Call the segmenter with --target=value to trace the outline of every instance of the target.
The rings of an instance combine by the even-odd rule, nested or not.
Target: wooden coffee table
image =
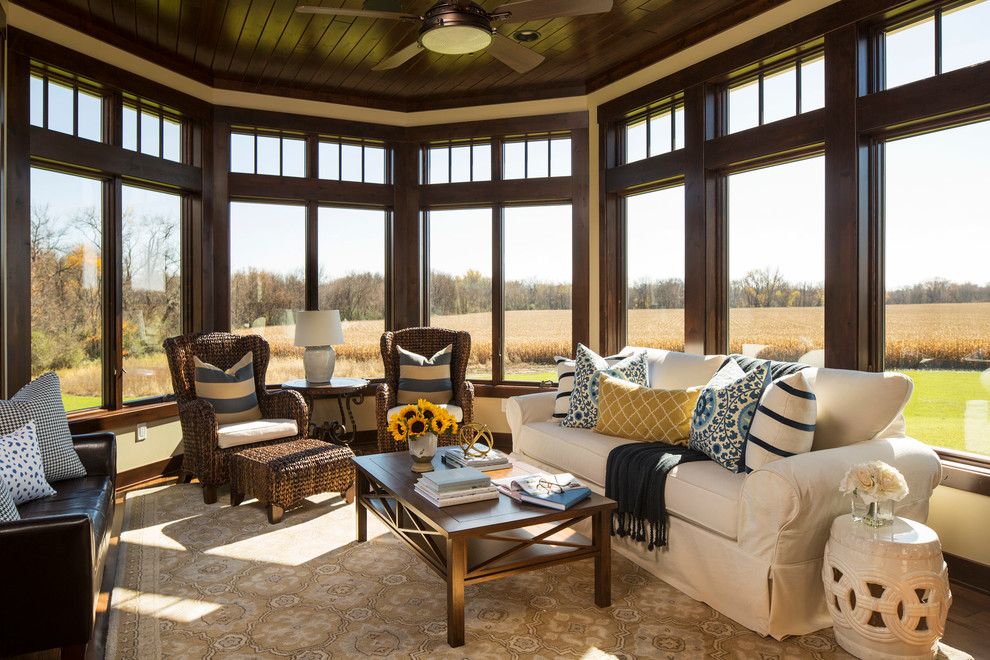
[[[594,559],[595,587],[595,604],[601,608],[611,605],[610,577],[610,515],[617,504],[612,500],[594,493],[586,500],[565,511],[519,503],[504,495],[498,499],[439,508],[417,493],[413,487],[420,475],[411,471],[411,458],[407,451],[352,458],[356,468],[356,524],[358,542],[367,541],[367,512],[376,516],[447,582],[447,636],[449,645],[455,647],[464,645],[464,590],[467,585],[510,576],[564,562]],[[511,469],[489,472],[493,479],[536,472],[537,468],[517,463]],[[574,524],[592,517],[593,538],[589,540],[573,531]],[[433,461],[437,470],[447,469],[438,456]]]

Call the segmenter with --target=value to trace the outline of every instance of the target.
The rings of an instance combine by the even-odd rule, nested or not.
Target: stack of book
[[[569,473],[554,475],[538,473],[529,475],[493,480],[498,491],[518,501],[561,510],[567,509],[590,496],[591,491]]]
[[[494,499],[498,499],[499,491],[492,483],[491,479],[482,472],[471,467],[462,467],[453,469],[437,470],[423,474],[415,485],[416,491],[436,506],[443,507],[471,502]]]
[[[492,449],[482,456],[466,456],[460,446],[442,447],[444,462],[453,467],[471,467],[483,471],[506,469],[512,466],[507,456],[502,452]],[[484,445],[474,445],[479,454],[488,448]]]

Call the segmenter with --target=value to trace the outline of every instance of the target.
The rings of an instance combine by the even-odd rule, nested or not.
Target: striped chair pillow
[[[206,400],[213,405],[219,425],[262,419],[256,392],[253,362],[253,352],[249,351],[239,361],[226,371],[202,361],[198,357],[194,358],[195,370],[195,389],[197,397]]]
[[[799,371],[772,382],[764,394],[754,415],[747,440],[745,454],[745,471],[750,472],[776,460],[811,450],[816,426],[817,408],[816,397],[804,372]]]
[[[451,366],[453,354],[453,347],[451,343],[430,358],[419,355],[397,346],[399,357],[399,375],[397,399],[399,404],[415,403],[421,398],[436,404],[448,404],[453,398],[453,387],[451,375]]]

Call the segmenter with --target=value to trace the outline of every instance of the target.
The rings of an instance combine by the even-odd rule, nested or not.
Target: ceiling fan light
[[[491,32],[487,29],[473,25],[441,25],[422,30],[419,39],[423,47],[431,51],[443,54],[458,55],[476,52],[487,48],[492,40]]]

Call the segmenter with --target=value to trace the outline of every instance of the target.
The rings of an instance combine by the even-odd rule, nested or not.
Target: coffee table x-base
[[[464,645],[464,623],[465,586],[510,576],[560,563],[594,559],[595,603],[599,608],[611,605],[611,580],[610,516],[617,503],[594,493],[587,499],[565,511],[520,503],[502,494],[498,499],[439,508],[416,492],[414,486],[420,475],[411,471],[411,458],[407,452],[353,457],[356,468],[356,515],[357,541],[367,541],[367,516],[370,511],[445,580],[447,594],[447,639],[451,647]],[[489,472],[493,478],[534,473],[536,468],[517,463],[511,469]],[[575,523],[592,518],[592,537],[590,541],[572,530]],[[433,462],[436,469],[447,469],[438,456]]]

